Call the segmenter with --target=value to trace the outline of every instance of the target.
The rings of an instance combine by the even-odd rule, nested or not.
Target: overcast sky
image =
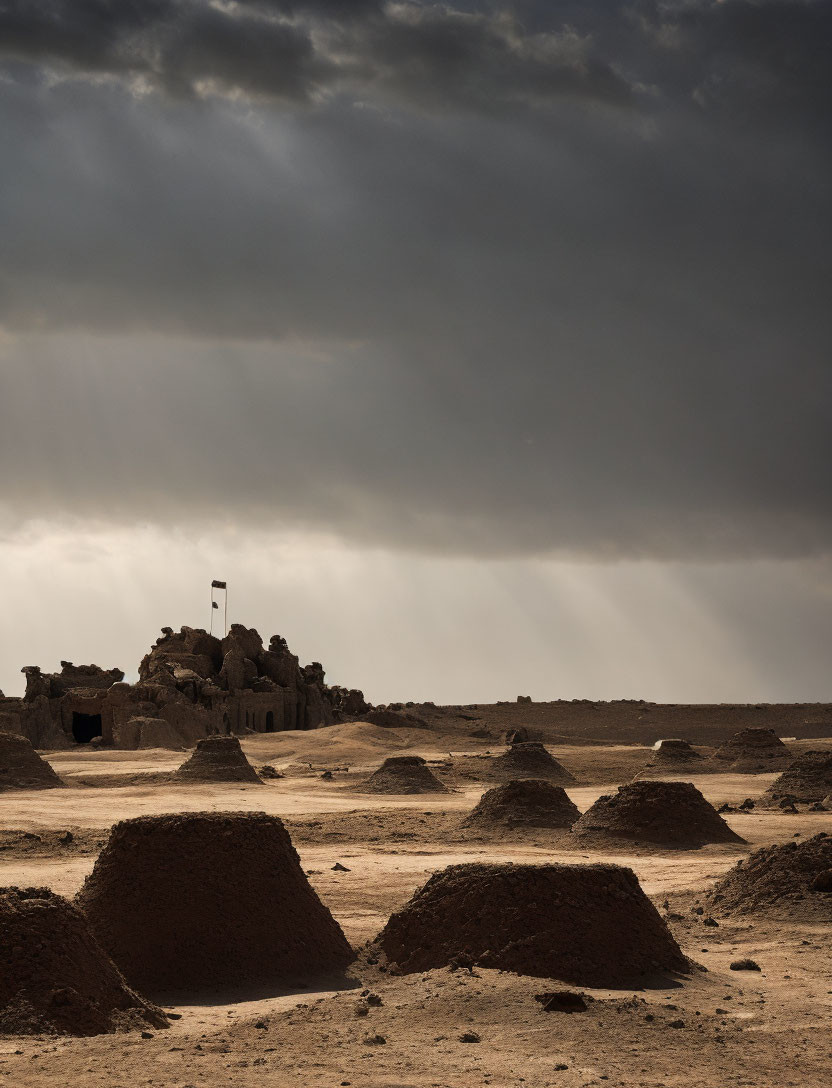
[[[403,0],[0,0],[0,566],[6,586],[0,621],[0,687],[18,693],[22,664],[91,660],[132,670],[161,625],[206,624],[207,578],[229,577],[232,619],[284,634],[304,659],[320,658],[333,681],[362,686],[372,698],[646,697],[674,700],[832,699],[832,436],[830,154],[832,5],[824,0],[565,0]]]

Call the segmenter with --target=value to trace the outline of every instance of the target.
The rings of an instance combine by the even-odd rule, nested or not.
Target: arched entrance
[[[89,714],[78,712],[73,712],[72,719],[72,734],[76,742],[81,744],[88,743],[95,737],[102,736],[102,719],[100,714]]]
[[[265,731],[268,732],[274,732],[274,712],[270,710],[266,712]]]

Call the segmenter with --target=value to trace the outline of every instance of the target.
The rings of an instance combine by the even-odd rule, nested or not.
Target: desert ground
[[[714,881],[757,847],[799,840],[832,830],[832,811],[735,810],[747,798],[758,800],[777,774],[706,773],[685,775],[713,805],[730,804],[725,820],[744,841],[686,849],[623,842],[601,848],[570,839],[569,832],[516,829],[490,835],[459,827],[490,783],[475,778],[483,755],[504,753],[499,731],[535,721],[535,707],[415,709],[429,728],[388,728],[357,722],[310,731],[249,735],[240,741],[253,766],[273,765],[282,776],[258,784],[175,784],[166,778],[188,756],[186,752],[76,749],[42,753],[65,782],[65,788],[0,792],[0,885],[47,887],[73,897],[89,873],[114,821],[137,816],[194,811],[260,811],[282,818],[311,883],[359,955],[344,979],[311,978],[288,993],[197,992],[151,995],[176,1017],[168,1029],[88,1036],[0,1036],[0,1084],[23,1088],[62,1084],[96,1088],[216,1088],[273,1085],[440,1088],[477,1085],[576,1088],[580,1086],[818,1086],[828,1084],[832,1046],[832,901],[826,919],[807,921],[760,916],[724,917],[705,898]],[[688,974],[650,978],[636,989],[567,988],[586,995],[587,1009],[576,1014],[545,1010],[535,995],[568,987],[553,980],[464,965],[402,975],[387,969],[363,948],[432,873],[463,862],[615,862],[632,868],[693,966]],[[642,770],[653,752],[632,740],[640,708],[635,704],[631,721],[594,730],[549,722],[543,737],[550,752],[577,780],[566,792],[582,812]],[[400,795],[360,793],[360,784],[388,755],[422,755],[450,793]],[[803,709],[779,731],[796,754],[807,748],[828,747],[828,707],[812,714]],[[722,721],[686,731],[695,744],[718,743],[746,723],[736,709]],[[654,727],[659,737],[681,735],[671,713]],[[755,960],[760,970],[731,970],[731,962]]]

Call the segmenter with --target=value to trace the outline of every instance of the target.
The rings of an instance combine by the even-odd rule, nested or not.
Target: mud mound
[[[671,846],[700,846],[708,843],[743,842],[690,782],[641,781],[621,786],[616,794],[601,796],[575,825],[572,832],[583,837],[620,838]]]
[[[96,936],[132,984],[150,992],[210,989],[226,986],[274,986],[344,969],[354,956],[340,928],[310,886],[281,820],[264,814],[224,812],[141,817],[117,823],[76,901],[87,915]]]
[[[19,735],[0,731],[0,792],[13,789],[42,789],[60,787],[64,784],[51,766],[37,754],[28,739]]]
[[[262,785],[261,780],[241,749],[239,739],[233,736],[212,736],[198,741],[194,753],[171,775],[171,781],[195,783],[236,782]]]
[[[484,793],[479,802],[463,821],[461,826],[469,828],[570,828],[580,816],[580,812],[561,787],[539,779],[514,780],[491,789]]]
[[[575,783],[575,779],[548,751],[541,742],[529,741],[512,744],[507,751],[493,760],[489,769],[490,775],[503,780],[513,780],[525,778],[541,779],[559,783]]]
[[[709,764],[701,753],[697,752],[687,741],[679,739],[661,740],[652,757],[645,767],[636,775],[635,779],[656,777],[660,778],[665,775],[714,773],[720,769]]]
[[[739,773],[764,773],[784,769],[792,758],[787,747],[772,729],[750,728],[741,730],[718,748],[713,756],[714,762],[724,770]]]
[[[424,719],[414,714],[408,712],[385,709],[376,709],[363,714],[361,720],[385,728],[413,728],[428,729],[428,724]]]
[[[359,792],[404,794],[425,793],[445,793],[450,791],[431,771],[422,757],[416,756],[388,757],[383,763],[364,783],[356,788]]]
[[[822,802],[832,790],[832,749],[818,751],[807,751],[792,762],[789,766],[772,784],[764,794],[765,800],[776,801],[786,797],[801,802]]]
[[[45,888],[0,888],[0,1032],[7,1034],[57,1033],[87,1036],[130,1028],[168,1026],[164,1013],[131,990],[92,934],[86,919],[69,901]]]
[[[644,894],[632,870],[614,865],[511,865],[468,864],[451,866],[433,875],[401,910],[393,914],[374,944],[405,974],[442,967],[455,961],[591,986],[619,986],[648,973],[687,970],[687,960],[649,899]]]
[[[821,833],[803,842],[793,841],[760,849],[736,864],[712,889],[709,900],[715,911],[727,914],[767,913],[787,918],[832,921],[832,838]]]

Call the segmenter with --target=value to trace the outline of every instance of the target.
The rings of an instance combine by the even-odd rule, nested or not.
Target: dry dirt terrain
[[[758,846],[798,841],[832,829],[832,812],[730,811],[723,817],[742,840],[689,849],[616,841],[587,845],[563,829],[480,831],[461,824],[491,782],[476,780],[487,753],[501,754],[500,731],[525,723],[542,730],[551,754],[576,778],[565,790],[581,812],[639,772],[652,755],[643,742],[681,733],[666,717],[655,736],[635,736],[639,703],[634,708],[619,729],[579,732],[530,707],[413,709],[431,728],[396,729],[356,723],[313,731],[247,736],[241,745],[255,768],[269,763],[284,775],[258,784],[179,783],[167,779],[188,753],[78,749],[44,754],[66,784],[63,788],[0,792],[0,885],[46,886],[68,897],[78,892],[116,820],[154,814],[222,810],[264,812],[282,818],[312,884],[359,954],[345,981],[311,978],[291,993],[211,992],[153,994],[153,999],[178,1016],[167,1029],[78,1038],[62,1036],[0,1036],[0,1087],[43,1088],[66,1084],[88,1088],[241,1088],[290,1085],[368,1088],[438,1088],[481,1085],[574,1088],[582,1085],[816,1087],[829,1084],[832,1052],[832,896],[827,920],[777,921],[754,915],[723,917],[705,898],[714,881]],[[651,977],[638,989],[606,990],[569,986],[587,997],[584,1012],[546,1011],[536,995],[568,988],[558,981],[460,965],[400,976],[364,947],[433,872],[465,862],[615,862],[632,868],[693,966],[688,974]],[[389,755],[421,755],[450,792],[401,796],[358,792],[358,785]],[[687,776],[714,805],[760,798],[776,776],[710,773]],[[801,738],[791,748],[829,747],[828,708],[816,709],[818,742],[798,727],[813,711],[793,709],[780,736]],[[694,743],[715,745],[746,724],[769,726],[732,707],[728,722],[682,733]],[[730,970],[732,961],[754,959],[761,970]]]

